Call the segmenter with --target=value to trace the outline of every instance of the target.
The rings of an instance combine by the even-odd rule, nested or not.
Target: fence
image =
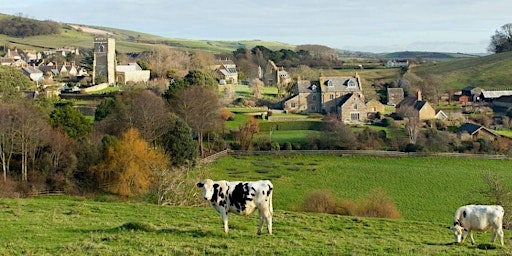
[[[492,155],[478,154],[456,153],[438,153],[416,152],[385,151],[379,150],[290,150],[268,151],[252,151],[232,150],[227,153],[234,155],[278,155],[282,156],[293,155],[326,155],[349,156],[359,155],[366,156],[395,157],[427,157],[431,156],[463,158],[470,158],[493,159],[499,160],[512,159],[504,155]]]

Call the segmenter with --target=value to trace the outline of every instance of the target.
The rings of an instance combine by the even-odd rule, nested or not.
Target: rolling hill
[[[450,88],[459,89],[469,85],[480,87],[487,90],[512,89],[512,76],[509,74],[512,69],[512,52],[504,52],[506,53],[495,54],[479,57],[463,59],[446,62],[436,62],[415,66],[410,69],[410,72],[424,78],[430,75],[439,77],[441,81],[441,87],[444,89]]]

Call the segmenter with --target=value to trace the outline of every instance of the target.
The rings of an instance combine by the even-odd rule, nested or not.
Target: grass
[[[220,217],[209,207],[178,207],[119,201],[102,202],[67,196],[52,196],[24,199],[0,198],[0,217],[2,224],[0,231],[0,255],[215,255],[467,255],[511,255],[509,230],[505,230],[505,246],[490,245],[490,232],[475,234],[476,245],[472,246],[469,242],[459,245],[453,244],[453,237],[446,228],[452,221],[454,210],[461,204],[485,201],[477,195],[482,186],[482,174],[490,172],[500,175],[502,183],[509,188],[512,184],[512,174],[509,169],[510,161],[504,160],[462,159],[433,157],[415,158],[397,158],[318,156],[297,155],[289,157],[277,156],[243,157],[228,156],[206,166],[210,178],[236,180],[271,179],[275,186],[274,203],[274,235],[256,236],[257,213],[246,217],[231,215],[229,220],[230,234],[224,234]],[[357,199],[377,187],[382,188],[393,199],[402,215],[402,219],[393,220],[298,212],[296,208],[308,193],[320,189],[327,189],[340,198]]]
[[[328,189],[333,191],[335,195],[341,199],[349,199],[353,200],[366,195],[375,188],[382,188],[394,200],[403,218],[407,220],[418,221],[431,221],[441,223],[451,223],[454,209],[462,204],[475,203],[484,203],[489,201],[477,192],[486,187],[483,178],[486,173],[498,174],[505,186],[512,187],[512,177],[509,160],[493,160],[432,157],[409,158],[349,157],[318,155],[279,156],[277,151],[275,156],[243,157],[231,156],[220,159],[209,166],[212,179],[242,179],[246,180],[257,179],[271,179],[276,187],[276,193],[281,194],[274,199],[274,206],[279,209],[294,210],[299,206],[306,194],[319,189]],[[261,168],[268,171],[262,173]]]
[[[270,236],[264,232],[261,236],[256,236],[257,214],[246,217],[231,215],[229,220],[230,234],[224,234],[219,216],[209,207],[165,207],[147,204],[114,202],[104,203],[68,197],[43,197],[28,199],[0,199],[0,217],[2,221],[0,232],[0,255],[207,255],[383,255],[499,255],[510,253],[507,246],[489,245],[490,234],[475,234],[476,245],[472,247],[469,243],[454,245],[451,236],[443,223],[435,223],[423,221],[391,220],[296,212],[277,209],[274,213],[274,234]],[[507,245],[511,241],[507,238]]]

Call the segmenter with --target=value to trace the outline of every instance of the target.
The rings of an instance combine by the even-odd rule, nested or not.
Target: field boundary
[[[243,156],[254,155],[277,155],[281,156],[294,155],[328,155],[349,156],[353,156],[357,155],[366,156],[391,157],[424,157],[437,156],[442,157],[465,158],[496,159],[494,160],[510,160],[512,158],[505,155],[474,154],[462,153],[439,153],[417,152],[383,151],[385,150],[291,150],[269,151],[254,151],[232,150],[227,150],[227,154]],[[213,161],[219,157],[218,155]]]

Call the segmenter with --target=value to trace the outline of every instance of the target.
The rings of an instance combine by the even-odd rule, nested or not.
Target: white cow
[[[213,181],[210,178],[196,184],[199,187],[203,189],[203,196],[205,200],[208,200],[213,207],[221,216],[223,223],[225,233],[228,233],[228,213],[232,212],[239,215],[249,215],[257,208],[259,212],[259,220],[258,235],[261,235],[262,231],[263,222],[266,221],[269,234],[272,234],[272,217],[273,213],[272,196],[273,184],[268,180],[264,180],[249,182],[231,182],[223,180],[219,181]]]
[[[492,244],[498,234],[502,246],[503,244],[503,227],[502,229],[503,222],[504,210],[502,206],[496,205],[466,205],[458,208],[455,214],[453,226],[449,228],[454,232],[455,238],[455,242],[459,243],[463,242],[468,234],[473,245],[475,243],[473,238],[472,231],[486,231],[492,228],[493,230],[491,241]]]

